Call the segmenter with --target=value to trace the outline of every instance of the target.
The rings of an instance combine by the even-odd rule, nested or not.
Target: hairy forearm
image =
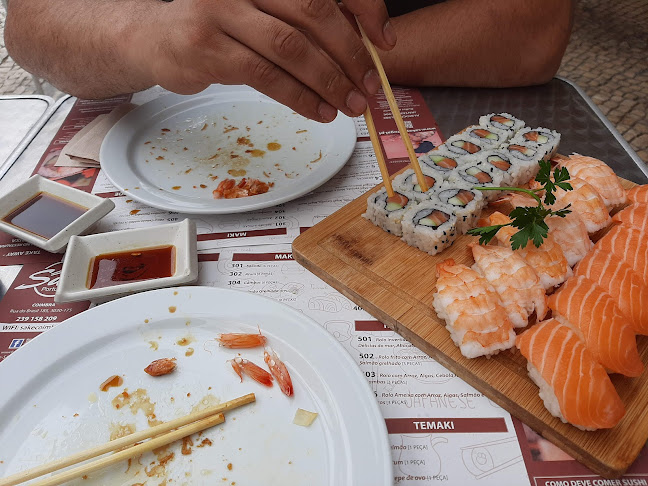
[[[47,79],[61,90],[85,98],[103,98],[118,94],[137,91],[149,87],[152,83],[150,75],[141,68],[138,56],[145,55],[138,44],[139,32],[154,23],[155,11],[161,4],[156,0],[124,0],[105,2],[85,0],[9,0],[5,31],[5,42],[10,55],[24,68]]]
[[[510,87],[542,83],[548,81],[558,69],[571,30],[573,2],[569,0],[496,0],[486,2],[482,0],[452,0],[392,19],[398,35],[398,43],[393,51],[381,54],[390,81],[400,84],[430,86]]]

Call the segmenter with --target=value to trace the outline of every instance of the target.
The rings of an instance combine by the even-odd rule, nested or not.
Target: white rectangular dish
[[[87,300],[99,303],[132,293],[158,288],[182,285],[193,283],[198,279],[197,246],[196,224],[188,218],[182,222],[138,229],[126,230],[86,236],[72,236],[67,250],[55,298],[55,302],[65,302]],[[174,247],[172,252],[173,264],[170,276],[129,281],[125,280],[116,281],[107,286],[89,288],[90,275],[95,257],[133,250],[134,253],[168,246]]]
[[[0,230],[17,237],[49,252],[58,253],[63,252],[72,236],[86,233],[102,218],[112,210],[115,206],[111,200],[100,197],[42,177],[35,175],[16,187],[0,198]],[[80,215],[64,225],[59,231],[49,237],[46,237],[6,221],[8,217],[22,208],[27,209],[29,203],[37,198],[41,194],[52,197],[61,204],[78,207],[85,209]],[[47,219],[47,215],[40,214],[41,221]]]

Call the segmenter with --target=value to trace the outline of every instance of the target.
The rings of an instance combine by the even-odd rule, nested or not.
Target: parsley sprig
[[[556,200],[555,191],[560,188],[566,191],[572,190],[572,186],[567,182],[570,178],[567,168],[555,168],[552,177],[551,165],[549,161],[542,160],[539,162],[540,168],[535,180],[543,187],[536,189],[527,189],[512,187],[474,187],[481,191],[491,190],[501,190],[521,192],[526,193],[533,197],[538,203],[536,207],[515,207],[509,215],[511,223],[474,228],[469,230],[468,234],[480,237],[479,244],[488,244],[501,228],[505,226],[512,226],[520,230],[511,236],[511,248],[515,250],[526,247],[530,240],[538,248],[547,236],[549,229],[544,219],[549,216],[555,216],[564,217],[572,211],[568,209],[570,205],[562,209],[555,211],[544,205],[551,206]],[[544,203],[538,194],[544,192]]]

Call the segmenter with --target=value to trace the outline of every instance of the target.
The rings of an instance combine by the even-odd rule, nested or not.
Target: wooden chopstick
[[[223,413],[207,417],[175,430],[158,436],[147,441],[105,457],[63,472],[42,480],[30,484],[30,486],[56,486],[71,480],[88,474],[105,467],[142,454],[153,449],[158,448],[195,433],[224,422],[224,416]]]
[[[163,437],[167,440],[162,445],[177,440],[172,438],[167,432],[194,423],[201,423],[215,415],[244,405],[255,401],[255,395],[251,393],[198,412],[193,413],[123,437],[69,456],[14,474],[0,480],[0,486],[12,486],[90,459],[106,453],[121,449],[147,439],[156,440]],[[203,428],[211,427],[211,425],[204,425]],[[178,438],[183,438],[191,432]],[[150,444],[148,442],[139,445]],[[108,457],[113,458],[116,454]]]
[[[378,72],[383,90],[400,134],[407,151],[412,167],[416,174],[417,180],[422,192],[426,192],[429,188],[422,172],[415,152],[397,104],[380,58],[373,43],[368,38],[360,23],[355,19],[361,34],[363,42],[370,54]],[[374,147],[377,157],[379,151]],[[368,107],[364,115],[366,120],[366,114],[369,110]],[[384,173],[383,174],[383,180],[386,180]],[[369,130],[370,134],[371,137],[371,130]],[[369,129],[369,123],[367,125]]]
[[[369,107],[367,105],[364,115],[369,135],[379,166],[383,181],[388,197],[393,197],[394,193],[391,182],[390,176],[388,171],[379,139]]]

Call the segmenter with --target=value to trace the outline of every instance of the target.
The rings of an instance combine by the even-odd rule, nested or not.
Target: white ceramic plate
[[[211,404],[254,392],[258,401],[226,414],[226,422],[194,437],[190,455],[183,455],[178,444],[156,454],[148,453],[139,460],[110,467],[74,484],[133,484],[153,480],[154,485],[173,478],[173,484],[310,485],[390,485],[393,481],[390,450],[385,424],[368,383],[351,357],[329,333],[300,313],[284,305],[253,294],[207,287],[184,287],[140,293],[98,306],[74,317],[37,337],[0,364],[0,477],[103,443],[121,426],[135,425],[138,431],[148,427],[143,410],[124,405],[116,409],[112,401],[127,388],[132,404],[145,406],[147,396],[157,419],[165,421],[191,412],[194,407]],[[229,350],[218,346],[214,339],[219,332],[257,332],[257,324],[288,367],[294,384],[294,397],[285,397],[276,384],[269,389],[245,377],[242,384],[226,361],[239,354],[263,366],[262,349]],[[152,360],[164,357],[177,357],[177,369],[170,375],[153,378],[142,371]],[[320,414],[309,428],[291,423],[298,407]],[[99,385],[112,375],[122,376],[123,385],[100,392]],[[175,457],[163,466],[159,465],[172,451]],[[207,438],[212,445],[197,447]]]
[[[352,153],[356,140],[356,130],[352,119],[341,114],[329,125],[306,119],[266,96],[246,86],[229,86],[215,85],[197,95],[187,96],[173,94],[160,97],[139,107],[120,119],[104,139],[100,152],[101,166],[109,180],[118,188],[143,203],[166,210],[195,214],[219,214],[241,212],[273,206],[299,197],[315,189],[335,175],[344,165]],[[230,178],[239,181],[244,177],[275,183],[266,194],[234,199],[213,199],[213,191],[223,179]]]

